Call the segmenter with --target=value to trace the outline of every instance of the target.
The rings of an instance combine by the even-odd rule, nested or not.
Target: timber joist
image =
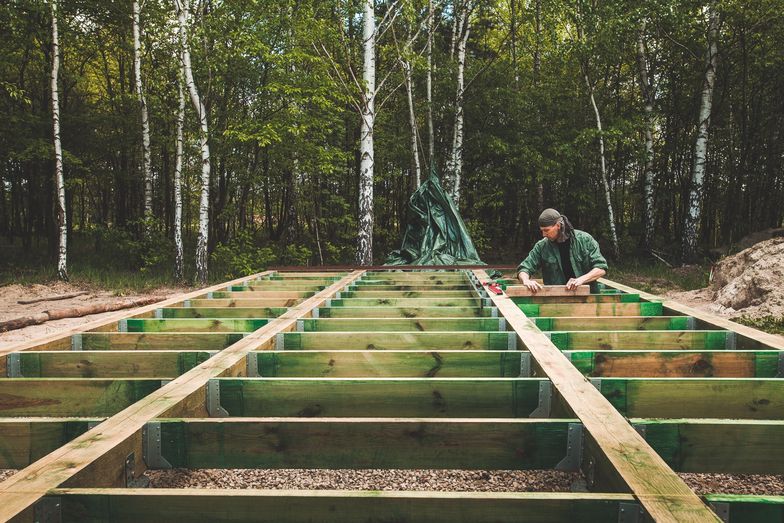
[[[0,519],[71,521],[131,520],[162,521],[184,516],[193,521],[478,521],[768,521],[784,519],[784,497],[695,495],[676,472],[784,474],[784,357],[780,339],[610,282],[599,295],[500,297],[483,290],[484,270],[266,272],[218,285],[1,351],[0,384],[0,467],[21,470],[0,484]],[[545,469],[580,472],[590,492],[548,493],[393,492],[169,489],[137,488],[145,469],[185,468],[496,469]]]

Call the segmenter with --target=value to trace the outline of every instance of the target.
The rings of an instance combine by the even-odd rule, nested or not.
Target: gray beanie
[[[538,221],[540,227],[549,227],[554,225],[558,222],[562,215],[556,210],[551,208],[547,208],[540,215]]]

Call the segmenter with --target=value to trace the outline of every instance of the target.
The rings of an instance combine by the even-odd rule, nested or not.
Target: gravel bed
[[[727,494],[750,495],[784,495],[784,475],[725,474],[711,473],[679,473],[680,477],[698,494]]]
[[[569,492],[573,482],[581,478],[581,474],[549,470],[517,471],[500,470],[492,471],[458,470],[310,469],[203,469],[197,470],[174,469],[149,471],[145,473],[152,488],[197,488],[262,489],[349,490],[393,490],[499,492]]]

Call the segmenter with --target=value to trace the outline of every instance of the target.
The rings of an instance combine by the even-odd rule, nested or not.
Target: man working
[[[567,218],[554,209],[546,209],[540,215],[539,224],[543,239],[536,243],[526,258],[517,268],[517,275],[521,282],[535,294],[542,286],[530,278],[537,269],[541,269],[545,285],[565,285],[567,290],[573,290],[582,284],[591,283],[591,293],[599,292],[597,280],[605,275],[608,265],[601,253],[597,242],[590,234],[574,228]]]

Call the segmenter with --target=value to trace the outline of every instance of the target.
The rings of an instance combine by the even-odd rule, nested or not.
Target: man
[[[542,270],[544,285],[565,285],[567,290],[573,290],[581,285],[590,283],[592,293],[600,292],[597,280],[605,275],[608,265],[601,253],[597,242],[590,234],[574,228],[567,218],[554,209],[546,209],[540,215],[539,224],[543,239],[536,243],[524,261],[517,268],[519,280],[535,294],[542,286],[530,278],[538,269]]]

